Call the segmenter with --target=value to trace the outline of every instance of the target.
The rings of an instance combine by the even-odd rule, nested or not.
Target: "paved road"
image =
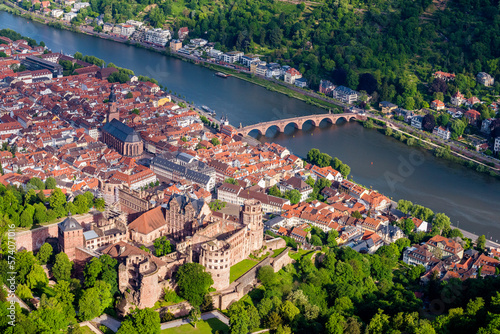
[[[121,326],[121,322],[114,318],[106,314],[104,314],[99,317],[92,319],[92,323],[93,321],[99,325],[104,325],[109,328],[115,332],[117,332],[120,326]]]
[[[476,242],[478,235],[475,234],[471,232],[464,230],[452,225],[451,228],[457,228],[461,231],[464,236],[465,237],[470,239],[474,242]],[[498,243],[498,240],[495,240],[491,238],[493,237],[486,236],[486,247],[496,248],[500,248],[500,243]]]
[[[212,318],[216,318],[222,322],[229,326],[229,319],[220,312],[216,310],[214,311],[208,312],[201,315],[201,319],[203,320],[207,320]],[[184,319],[179,319],[165,323],[161,324],[161,330],[178,327],[182,325],[188,324],[191,322],[186,318]]]

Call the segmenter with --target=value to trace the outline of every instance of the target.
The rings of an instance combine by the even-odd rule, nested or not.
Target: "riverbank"
[[[168,48],[155,47],[148,44],[135,42],[73,26],[68,23],[64,23],[59,20],[28,12],[12,3],[5,1],[10,7],[4,5],[3,8],[8,8],[12,14],[44,24],[59,29],[63,29],[123,44],[140,48],[159,53],[165,56],[178,59],[216,71],[222,72],[230,75],[238,79],[243,80],[264,88],[272,92],[277,92],[284,95],[304,102],[310,105],[337,113],[345,111],[350,106],[338,101],[320,95],[315,92],[288,85],[278,80],[254,75],[248,72],[243,71],[224,66],[193,56],[170,52]],[[476,154],[469,152],[459,152],[459,148],[453,147],[453,143],[448,143],[451,147],[450,154],[437,154],[438,157],[464,165],[479,172],[493,172],[495,176],[499,176],[499,168],[490,162],[483,162],[484,158]],[[395,125],[387,120],[381,121]],[[419,133],[418,137],[427,135]],[[377,119],[376,115],[372,115],[373,119]],[[432,150],[432,147],[425,147]]]
[[[340,101],[336,101],[330,98],[323,97],[312,91],[305,90],[297,87],[292,87],[282,82],[269,78],[259,77],[252,74],[239,71],[201,59],[194,59],[191,56],[178,53],[173,53],[166,47],[161,48],[108,35],[87,30],[53,18],[43,16],[29,12],[8,1],[4,1],[4,4],[0,4],[0,9],[27,19],[59,29],[64,29],[70,31],[100,38],[115,42],[146,49],[151,51],[160,53],[164,55],[190,62],[196,65],[200,65],[209,69],[225,73],[237,78],[265,88],[273,92],[277,92],[286,96],[300,100],[310,105],[337,113],[341,113],[348,106]]]
[[[392,123],[375,117],[367,117],[374,123],[367,126],[367,122],[363,122],[363,126],[376,128],[380,133],[394,138],[404,143],[409,146],[417,146],[431,151],[435,156],[461,165],[480,173],[486,173],[496,178],[500,179],[500,170],[487,162],[480,161],[467,156],[459,152],[450,149],[450,146],[444,146],[439,142],[435,143],[427,136],[428,139],[422,138],[421,134],[416,135],[404,130]]]

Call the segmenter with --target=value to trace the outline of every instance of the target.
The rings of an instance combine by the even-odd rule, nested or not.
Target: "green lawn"
[[[297,252],[290,253],[289,256],[293,259],[297,261],[299,261],[302,257],[307,256],[308,256],[310,259],[315,252],[314,250],[304,250],[302,249]]]
[[[87,326],[82,326],[81,328],[80,326],[81,332],[83,334],[94,334],[94,332]]]
[[[178,327],[162,330],[161,334],[189,334],[193,333],[206,334],[212,334],[218,331],[225,333],[229,333],[229,327],[219,320],[214,318],[202,321],[198,323],[196,329],[190,324],[183,325]]]
[[[286,247],[278,249],[277,249],[273,251],[273,253],[272,257],[274,258],[276,257],[283,252],[286,248]]]
[[[246,259],[230,267],[230,280],[231,284],[233,282],[240,277],[258,263],[258,261],[251,259]]]

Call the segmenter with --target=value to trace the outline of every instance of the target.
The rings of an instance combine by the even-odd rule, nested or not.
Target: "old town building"
[[[102,141],[122,155],[134,157],[141,156],[143,152],[143,143],[141,138],[135,130],[119,121],[119,113],[116,106],[116,97],[114,91],[111,90],[108,103],[109,103],[109,107],[107,115],[107,122],[102,128]]]

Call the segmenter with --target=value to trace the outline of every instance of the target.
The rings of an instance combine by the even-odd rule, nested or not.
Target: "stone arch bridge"
[[[366,116],[356,113],[347,113],[335,114],[330,113],[326,114],[317,114],[284,119],[263,122],[253,125],[242,127],[241,124],[238,129],[238,133],[243,136],[248,135],[251,131],[256,130],[262,135],[264,135],[270,127],[276,127],[280,132],[284,132],[286,126],[293,124],[296,129],[302,130],[304,123],[309,122],[314,126],[319,126],[322,121],[326,121],[335,124],[339,119],[343,119],[347,122],[354,120],[365,120]]]

